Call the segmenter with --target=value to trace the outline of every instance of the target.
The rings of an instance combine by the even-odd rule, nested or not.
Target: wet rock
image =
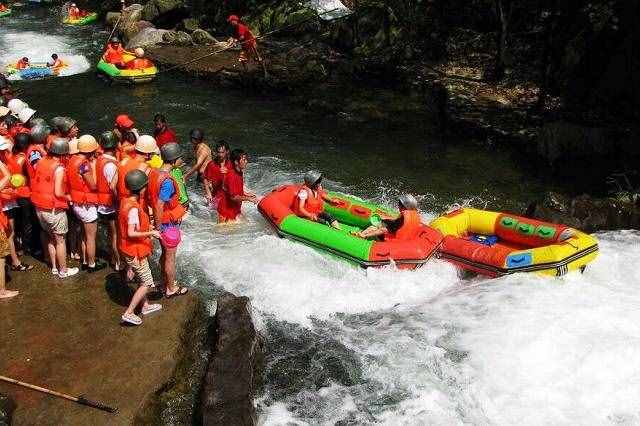
[[[6,395],[0,394],[0,426],[10,425],[11,423],[13,413],[15,409],[15,404],[13,400]]]
[[[632,197],[628,199],[620,198],[595,198],[585,195],[571,198],[555,192],[548,192],[543,200],[531,203],[525,214],[530,217],[551,222],[564,224],[588,232],[593,232],[601,230],[640,228],[640,208],[637,201]]]
[[[175,24],[179,22],[184,18],[185,4],[183,0],[150,0],[145,4],[142,16],[144,20],[150,21],[156,24],[164,24],[164,27],[172,28]]]
[[[132,4],[124,9],[119,25],[119,29],[126,41],[132,39],[140,30],[137,24],[142,18],[143,5],[138,4]]]
[[[148,21],[141,20],[136,23],[139,31],[141,31],[148,28],[155,28],[155,27],[152,23]]]
[[[184,19],[183,19],[179,26],[180,29],[190,34],[199,29],[200,27],[199,20],[195,18],[186,18]]]
[[[144,28],[139,32],[131,39],[130,39],[126,45],[127,49],[131,49],[137,47],[141,47],[145,48],[163,43],[163,36],[171,31],[152,28]]]
[[[162,40],[164,44],[175,46],[188,46],[193,44],[193,41],[190,35],[185,32],[181,31],[169,31],[164,34]]]
[[[216,39],[210,34],[206,31],[201,29],[197,29],[191,33],[191,37],[194,43],[198,45],[205,45],[216,44],[220,42]]]
[[[245,297],[235,297],[229,293],[219,298],[215,320],[215,345],[205,377],[201,403],[203,425],[255,425],[257,420],[254,404],[255,389],[260,385],[263,361],[263,339],[256,330],[253,324],[249,299]]]
[[[121,13],[119,12],[108,12],[105,17],[105,23],[107,26],[114,27],[119,18],[120,20]]]

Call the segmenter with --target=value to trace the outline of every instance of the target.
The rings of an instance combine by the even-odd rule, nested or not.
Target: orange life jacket
[[[169,178],[172,182],[175,190],[173,195],[169,201],[164,203],[162,217],[160,221],[161,224],[180,222],[185,214],[187,209],[179,202],[179,187],[176,181],[168,172],[157,169],[152,169],[149,174],[148,199],[152,207],[155,207],[159,200],[159,194],[162,183]]]
[[[38,166],[36,170],[34,179],[31,183],[31,200],[34,205],[41,209],[68,209],[68,203],[66,199],[55,197],[55,170],[63,165],[51,157],[46,157],[38,162]],[[65,177],[65,185],[66,183],[66,175]]]
[[[143,259],[149,256],[152,251],[152,242],[150,237],[140,237],[132,238],[128,236],[128,217],[129,213],[132,208],[138,208],[139,224],[138,230],[141,232],[148,232],[150,229],[150,221],[148,215],[138,201],[134,200],[130,198],[122,200],[118,213],[118,224],[119,228],[118,237],[118,249],[125,254],[139,259]]]
[[[302,186],[301,189],[306,191],[308,195],[304,205],[304,209],[309,213],[317,215],[321,213],[324,209],[323,200],[320,191],[314,191],[306,186]],[[293,209],[296,215],[303,217],[303,215],[300,209],[300,200],[296,195],[294,202]]]
[[[21,59],[17,62],[16,67],[16,69],[20,70],[25,69],[28,67],[28,62]]]
[[[148,68],[154,66],[153,62],[145,58],[136,58],[126,63],[128,69],[143,69]]]
[[[111,44],[109,44],[103,56],[104,60],[108,63],[121,63],[123,60],[123,56],[124,50],[121,45],[117,48],[113,48]]]
[[[59,58],[52,63],[51,67],[54,68],[60,68],[64,66],[65,65],[61,59]]]
[[[107,164],[111,163],[116,164],[116,161],[110,158],[108,158],[103,155],[97,159],[96,164],[96,179],[98,202],[99,205],[108,206],[112,206],[114,197],[110,186],[110,182],[108,182],[104,175],[104,169]]]
[[[131,158],[127,157],[122,160],[118,165],[118,179],[117,188],[118,198],[121,199],[132,196],[131,194],[127,187],[126,188],[125,179],[126,175],[129,171],[140,168],[141,164],[143,164],[143,161],[136,158]]]
[[[0,192],[0,198],[4,201],[11,201],[16,200],[19,198],[30,198],[30,188],[26,185],[19,188],[13,188],[10,184]],[[18,158],[25,154],[18,154],[14,155],[10,152],[4,151],[0,155],[0,159],[7,167],[9,169],[10,175],[23,174],[23,169],[18,160]]]
[[[31,155],[34,151],[38,151],[41,155],[42,159],[46,158],[47,154],[43,146],[38,144],[33,144],[28,146],[26,153],[26,157],[25,166],[30,181],[33,181],[35,174],[35,169],[29,160]]]
[[[403,220],[401,227],[393,234],[389,236],[392,239],[404,240],[408,240],[416,238],[421,228],[421,220],[417,210],[403,210],[401,213]]]
[[[69,160],[66,169],[66,173],[69,186],[69,191],[72,201],[76,204],[97,204],[98,200],[98,196],[95,191],[91,190],[84,178],[79,171],[80,166],[85,162],[89,161],[81,155],[73,155]]]

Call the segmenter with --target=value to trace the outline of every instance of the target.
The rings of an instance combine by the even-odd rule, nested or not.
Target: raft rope
[[[295,23],[284,26],[265,33],[255,37],[254,40],[260,40],[279,32],[301,25],[316,19],[323,15],[338,11],[339,10],[344,10],[341,8],[336,8],[320,13],[318,13],[314,16]],[[156,74],[159,74],[177,69],[196,62],[208,57],[213,56],[231,49],[237,45],[241,45],[250,41],[246,40],[239,43],[229,44],[227,47],[219,49],[204,55],[195,58],[181,64],[175,65],[160,71]],[[341,16],[334,19],[340,19],[350,15],[354,12]]]

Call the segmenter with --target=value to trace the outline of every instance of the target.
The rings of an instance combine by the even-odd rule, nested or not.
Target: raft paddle
[[[84,396],[80,395],[75,397],[48,389],[20,381],[0,375],[0,380],[20,386],[21,386],[44,393],[75,402],[79,404],[87,406],[111,413],[117,413],[117,408],[107,406],[99,402],[86,399]]]

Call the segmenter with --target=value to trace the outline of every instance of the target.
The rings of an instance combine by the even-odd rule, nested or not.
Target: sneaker
[[[51,272],[54,276],[57,276],[59,273],[58,269],[54,268],[53,269],[52,267]]]
[[[107,264],[103,262],[99,261],[97,261],[95,265],[91,266],[90,265],[86,266],[86,271],[89,273],[93,273],[103,269],[106,268]]]
[[[74,275],[78,274],[79,270],[77,267],[70,267],[72,268],[67,268],[66,272],[60,271],[58,272],[58,276],[63,279]]]

